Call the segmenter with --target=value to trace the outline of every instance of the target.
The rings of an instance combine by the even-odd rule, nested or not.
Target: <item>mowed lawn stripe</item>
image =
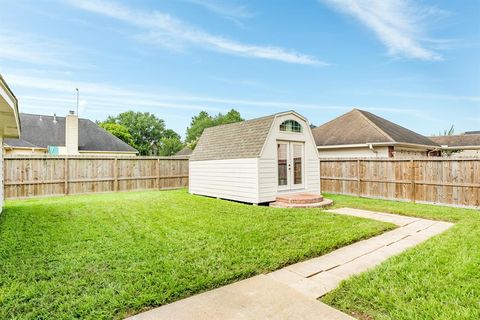
[[[58,319],[67,318],[100,319],[121,318],[207,290],[258,274],[271,271],[296,262],[321,255],[348,244],[383,232],[395,226],[367,219],[336,215],[316,209],[277,209],[243,204],[191,195],[184,190],[102,194],[8,201],[0,218],[0,318],[41,319]]]

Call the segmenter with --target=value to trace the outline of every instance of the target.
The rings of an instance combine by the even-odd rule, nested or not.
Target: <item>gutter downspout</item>
[[[369,142],[368,147],[374,154],[375,152],[376,157],[378,152],[378,151],[374,149],[373,145],[370,143]]]

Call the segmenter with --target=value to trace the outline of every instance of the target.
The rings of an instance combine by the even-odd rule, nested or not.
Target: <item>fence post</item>
[[[160,189],[160,159],[161,158],[157,157],[157,168],[156,172],[157,180],[156,178],[157,184],[157,189]]]
[[[411,170],[410,172],[411,176],[411,201],[415,203],[416,199],[416,192],[415,187],[416,189],[415,180],[415,164],[414,159],[412,159],[410,160]]]
[[[69,194],[69,161],[68,156],[65,156],[64,161],[64,194],[67,195]]]
[[[321,169],[321,165],[322,161],[320,159],[319,162],[319,180],[320,194],[322,191],[322,184],[321,179],[322,181]]]
[[[118,160],[116,156],[114,159],[114,164],[113,168],[114,174],[114,191],[118,191]]]
[[[358,158],[357,163],[357,195],[360,196],[361,196],[361,185],[360,168],[360,161]]]

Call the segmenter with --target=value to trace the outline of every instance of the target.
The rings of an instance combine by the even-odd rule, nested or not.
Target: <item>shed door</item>
[[[304,186],[304,144],[296,142],[277,142],[277,155],[278,177],[278,190],[287,190],[302,189]]]

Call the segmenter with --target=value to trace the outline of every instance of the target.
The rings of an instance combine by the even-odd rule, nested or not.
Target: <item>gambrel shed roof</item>
[[[229,159],[252,158],[259,157],[267,137],[275,115],[271,115],[265,117],[229,124],[221,125],[205,129],[199,140],[195,149],[192,154],[190,160],[196,161],[201,160],[214,160]]]

